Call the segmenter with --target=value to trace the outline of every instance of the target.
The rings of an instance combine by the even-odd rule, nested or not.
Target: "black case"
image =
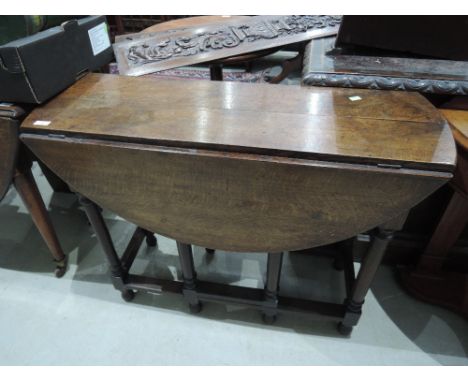
[[[71,85],[86,72],[98,69],[112,60],[113,56],[113,50],[110,42],[106,20],[104,16],[92,16],[81,19],[69,21],[58,27],[54,27],[34,35],[13,41],[0,47],[0,102],[34,103],[39,104],[45,101]],[[96,26],[98,31],[93,40],[95,44],[93,48],[89,31]],[[97,46],[102,51],[96,50]],[[105,39],[109,39],[109,45]]]
[[[462,61],[468,60],[468,16],[461,15],[453,16],[440,16],[426,15],[422,16],[412,15],[405,16],[401,15],[396,16],[392,15],[352,15],[343,16],[335,46],[344,48],[349,47],[353,48],[360,47],[383,49],[403,54],[415,54],[430,58],[435,58]]]

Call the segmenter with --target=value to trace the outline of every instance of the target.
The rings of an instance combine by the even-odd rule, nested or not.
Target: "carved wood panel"
[[[194,64],[290,44],[315,38],[333,35],[337,33],[341,16],[301,16],[289,15],[287,16],[256,16],[244,21],[232,21],[225,24],[209,25],[202,27],[174,30],[163,33],[151,33],[138,36],[133,35],[127,40],[114,44],[114,48],[120,74],[136,76],[180,66]]]

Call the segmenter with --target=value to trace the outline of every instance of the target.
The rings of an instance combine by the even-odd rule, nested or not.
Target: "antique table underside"
[[[93,74],[89,74],[50,102],[34,110],[23,123],[21,138],[32,151],[81,195],[89,217],[103,244],[114,274],[114,284],[129,299],[128,290],[153,290],[155,286],[184,293],[194,311],[203,299],[248,303],[262,309],[267,318],[274,317],[278,309],[299,305],[301,310],[312,310],[344,321],[344,332],[349,332],[356,323],[365,294],[391,234],[391,227],[384,224],[398,217],[450,179],[455,163],[455,147],[449,127],[436,109],[418,94],[361,90],[241,84],[198,81],[171,81]],[[381,226],[355,284],[353,270],[347,269],[348,303],[327,308],[282,297],[277,294],[282,251],[309,248],[347,239],[377,226]],[[90,200],[118,214],[146,230],[177,239],[185,283],[142,278],[127,274],[135,255],[132,250],[144,238],[139,228],[122,259],[117,258],[98,212]],[[230,251],[269,252],[266,292],[238,287],[215,285],[195,279],[190,244]]]

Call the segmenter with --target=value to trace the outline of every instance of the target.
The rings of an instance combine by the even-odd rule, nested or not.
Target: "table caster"
[[[133,300],[135,296],[135,292],[133,290],[127,289],[121,292],[121,297],[122,297],[124,301],[129,302]]]
[[[146,236],[146,243],[148,247],[153,247],[157,246],[157,238],[152,234]]]
[[[56,278],[60,278],[66,273],[67,265],[67,259],[65,258],[61,261],[56,263],[56,267],[54,271],[54,274]]]
[[[215,249],[205,248],[206,252],[206,253],[211,255],[215,253]]]
[[[337,327],[338,332],[342,335],[345,336],[350,336],[351,332],[352,332],[353,328],[352,326],[347,326],[340,322]]]
[[[198,304],[189,304],[189,308],[191,313],[195,314],[199,313],[202,309],[202,305],[201,302],[196,303]]]
[[[265,324],[270,325],[274,324],[276,322],[277,316],[276,314],[272,315],[270,315],[263,313],[262,315],[262,319]]]

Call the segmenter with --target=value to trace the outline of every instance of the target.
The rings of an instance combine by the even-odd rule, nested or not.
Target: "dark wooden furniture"
[[[352,49],[379,49],[387,53],[394,52],[399,55],[404,54],[409,54],[422,57],[464,61],[468,60],[468,49],[465,42],[468,38],[468,16],[464,15],[349,15],[343,17],[336,43],[337,46]]]
[[[457,165],[454,177],[450,183],[453,189],[453,194],[426,248],[420,257],[416,269],[401,269],[401,280],[404,287],[414,296],[428,302],[446,307],[468,318],[468,273],[449,271],[445,268],[450,250],[468,223],[468,97],[458,97],[442,107],[441,111],[450,124],[457,146]]]
[[[388,243],[408,210],[450,179],[455,163],[455,146],[449,127],[437,110],[418,94],[365,90],[331,89],[199,81],[169,81],[108,75],[89,74],[48,104],[35,109],[22,124],[21,140],[78,193],[111,265],[114,286],[121,291],[125,299],[131,299],[135,290],[183,293],[193,311],[199,311],[201,301],[225,301],[250,305],[261,310],[267,323],[273,321],[278,311],[291,310],[317,314],[339,321],[341,333],[349,333],[358,320],[366,293]],[[356,279],[350,258],[346,261],[347,299],[343,305],[301,300],[278,292],[282,252],[319,246],[343,240],[373,229],[372,245]],[[146,230],[162,234],[177,240],[184,281],[153,279],[129,273],[142,233],[138,228],[127,250],[119,259],[95,203],[111,210]],[[268,252],[268,263],[265,290],[224,285],[198,280],[193,265],[191,246],[187,243],[230,251]],[[38,120],[51,122],[46,126],[37,125]]]
[[[185,25],[182,20],[176,24],[180,29],[171,29],[164,32],[158,30],[162,27],[158,26],[156,32],[143,33],[128,35],[118,39],[114,45],[114,50],[120,74],[134,76],[138,76],[161,70],[205,62],[219,63],[231,57],[231,63],[236,62],[239,55],[244,60],[249,57],[256,57],[270,53],[282,46],[304,42],[314,38],[336,35],[340,20],[339,16],[262,16],[235,18],[219,18],[221,22],[204,24],[205,17],[200,25],[196,20],[188,20]]]
[[[229,20],[236,20],[241,21],[249,18],[249,16],[213,16],[197,16],[172,20],[156,24],[143,30],[142,33],[163,33],[170,30],[191,28],[199,26],[205,27],[209,25],[220,24]],[[214,81],[223,81],[223,66],[240,64],[249,65],[254,60],[275,52],[280,48],[274,48],[257,52],[253,52],[249,54],[244,54],[213,61],[209,63],[210,73],[210,79]]]
[[[12,182],[28,210],[35,224],[51,252],[56,264],[55,273],[56,277],[62,277],[66,270],[66,257],[60,245],[41,196],[31,171],[32,160],[29,152],[19,141],[19,126],[25,114],[23,110],[17,106],[2,104],[0,106],[0,200],[3,198]]]
[[[381,51],[375,51],[347,50],[343,48],[335,48],[335,37],[312,40],[306,49],[302,80],[304,85],[371,89],[415,91],[423,93],[449,95],[468,95],[468,62],[416,57],[405,55],[387,54]]]

